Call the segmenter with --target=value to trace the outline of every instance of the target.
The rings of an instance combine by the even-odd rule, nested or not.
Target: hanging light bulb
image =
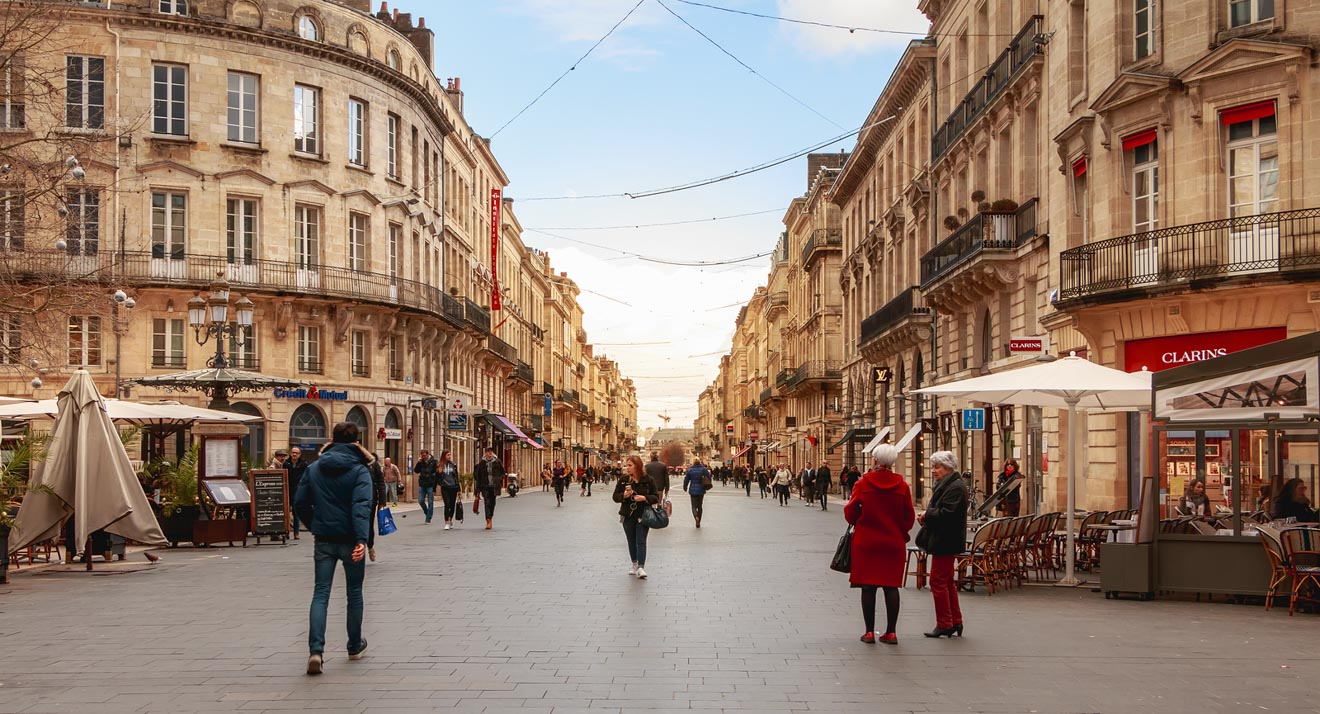
[[[86,175],[85,170],[80,166],[75,166],[71,172],[72,176],[77,180],[84,180]]]
[[[43,385],[42,380],[38,377],[34,377],[30,382],[32,389],[40,389]]]
[[[72,169],[74,167],[79,166],[79,160],[75,156],[71,155],[65,159],[66,168]]]
[[[55,242],[55,249],[59,251],[63,251],[67,250],[67,241],[61,238]]]

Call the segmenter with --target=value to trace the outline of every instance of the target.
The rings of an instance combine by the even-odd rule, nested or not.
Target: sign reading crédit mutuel
[[[304,388],[286,388],[276,387],[273,391],[274,398],[340,401],[348,401],[348,390],[321,390],[314,386]]]

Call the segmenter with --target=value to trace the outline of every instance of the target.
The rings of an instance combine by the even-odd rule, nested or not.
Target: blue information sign
[[[973,409],[965,409],[961,412],[963,416],[962,425],[963,430],[968,431],[985,431],[985,409],[981,408],[975,408]]]
[[[553,415],[552,406],[552,398],[550,394],[546,394],[544,397],[544,407],[543,412],[545,417],[550,417]]]
[[[450,412],[448,416],[448,431],[465,432],[468,430],[468,414],[464,412]]]

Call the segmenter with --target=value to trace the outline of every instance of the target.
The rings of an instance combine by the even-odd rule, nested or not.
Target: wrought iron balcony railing
[[[797,367],[785,385],[791,388],[808,381],[827,380],[838,380],[842,379],[841,363],[837,361],[830,361],[819,360],[806,362]]]
[[[1237,217],[1171,227],[1099,241],[1063,251],[1060,257],[1061,280],[1060,305],[1079,299],[1138,290],[1149,291],[1239,277],[1274,274],[1287,275],[1320,270],[1320,207]]]
[[[938,161],[982,114],[989,105],[1011,86],[1021,72],[1041,51],[1042,46],[1038,39],[1042,31],[1043,16],[1037,15],[1031,17],[1004,51],[996,58],[987,71],[955,108],[932,137],[932,159]]]
[[[517,349],[500,338],[492,334],[487,337],[486,349],[507,362],[516,366],[519,362]]]
[[[491,329],[490,313],[483,307],[474,302],[470,299],[465,299],[464,304],[464,315],[465,321],[469,324],[485,333],[490,333]]]
[[[842,229],[815,229],[802,249],[801,262],[804,267],[809,266],[816,253],[827,249],[842,250]]]
[[[352,364],[352,376],[357,377],[364,377],[362,378],[370,377],[370,369],[368,365],[360,363]]]
[[[774,393],[774,388],[768,387],[761,391],[759,401],[762,403],[769,401]]]
[[[153,368],[159,368],[182,369],[186,368],[186,359],[184,355],[180,354],[171,355],[153,354],[151,364]]]
[[[919,288],[913,286],[904,291],[862,321],[859,338],[859,345],[864,344],[886,333],[897,325],[914,316],[919,316],[929,320],[931,313],[931,309],[922,304]]]
[[[938,244],[921,258],[921,284],[923,288],[952,271],[979,254],[988,251],[1011,251],[1035,237],[1037,233],[1036,218],[1038,200],[1034,198],[1011,211],[997,211],[978,213]]]
[[[298,362],[298,369],[299,373],[318,374],[323,374],[323,364],[320,359],[306,358],[299,357]]]
[[[520,361],[516,364],[513,376],[516,378],[530,385],[535,383],[534,372],[533,367],[529,364]]]

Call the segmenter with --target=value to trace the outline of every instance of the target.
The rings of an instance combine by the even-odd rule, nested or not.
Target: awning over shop
[[[751,448],[751,446],[745,446],[735,454],[734,453],[733,459],[737,459],[745,455]]]
[[[497,413],[487,413],[482,415],[485,420],[496,430],[507,436],[520,441],[538,450],[543,449],[544,447],[526,435],[520,428],[505,417]]]
[[[874,427],[855,427],[848,430],[841,439],[830,447],[833,449],[851,441],[866,441],[872,439],[875,435],[876,431]]]

